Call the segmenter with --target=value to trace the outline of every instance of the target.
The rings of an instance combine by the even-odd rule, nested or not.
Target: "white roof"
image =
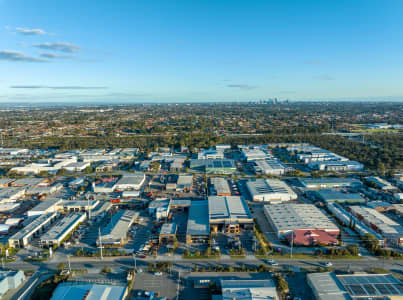
[[[276,290],[276,286],[272,280],[221,280],[222,294],[222,300],[231,300],[235,299],[240,300],[266,300],[271,299],[276,300],[280,299],[278,295]]]
[[[285,194],[295,194],[293,190],[284,182],[280,180],[274,179],[257,179],[254,181],[248,181],[247,184],[249,190],[252,194],[252,196],[268,194],[280,193]]]
[[[277,231],[301,229],[314,229],[333,230],[337,231],[338,227],[324,214],[315,206],[311,204],[295,204],[287,203],[285,204],[273,204],[264,206],[264,210],[269,217],[272,224],[276,227]]]

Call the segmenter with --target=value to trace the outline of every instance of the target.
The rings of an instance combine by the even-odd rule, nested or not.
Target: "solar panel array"
[[[365,296],[370,296],[399,295],[403,295],[403,284],[392,275],[390,274],[386,274],[384,275],[373,275],[359,276],[355,275],[349,276],[338,276],[338,278],[343,285],[349,292],[353,296]]]

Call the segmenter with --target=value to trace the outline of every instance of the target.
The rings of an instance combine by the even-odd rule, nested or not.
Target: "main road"
[[[310,268],[323,267],[325,262],[331,261],[332,265],[331,269],[347,271],[364,271],[373,268],[380,268],[388,270],[403,270],[403,260],[386,260],[364,257],[363,259],[343,260],[344,259],[325,260],[281,259],[275,259],[280,267],[289,267]],[[136,259],[136,267],[146,268],[149,263],[161,261],[171,261],[173,264],[172,269],[183,272],[190,272],[193,266],[204,267],[220,265],[226,267],[239,267],[244,265],[248,267],[257,267],[263,264],[269,266],[266,259],[257,259],[252,256],[247,257],[243,259],[232,259],[227,256],[219,259],[185,259],[177,257],[164,257],[156,258]],[[135,262],[133,258],[125,256],[126,257],[106,257],[103,259],[97,258],[75,257],[70,257],[70,264],[72,269],[81,269],[85,268],[89,270],[98,271],[107,266],[115,270],[125,270],[133,268]],[[7,263],[8,268],[16,270],[57,270],[59,264],[63,262],[68,266],[67,259],[64,261],[57,259],[39,263],[31,263],[19,261]]]

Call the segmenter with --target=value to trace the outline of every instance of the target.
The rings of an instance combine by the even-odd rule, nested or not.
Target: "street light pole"
[[[102,242],[100,230],[100,226],[99,229],[99,237],[100,251],[100,259],[103,260],[102,246]]]

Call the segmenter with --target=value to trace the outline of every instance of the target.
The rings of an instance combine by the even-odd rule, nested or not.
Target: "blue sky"
[[[42,101],[59,102],[149,102],[238,101],[255,100],[275,97],[294,100],[353,99],[403,99],[403,59],[403,1],[397,0],[282,1],[192,0],[181,1],[123,0],[116,1],[90,0],[0,0],[0,102],[37,102]]]

